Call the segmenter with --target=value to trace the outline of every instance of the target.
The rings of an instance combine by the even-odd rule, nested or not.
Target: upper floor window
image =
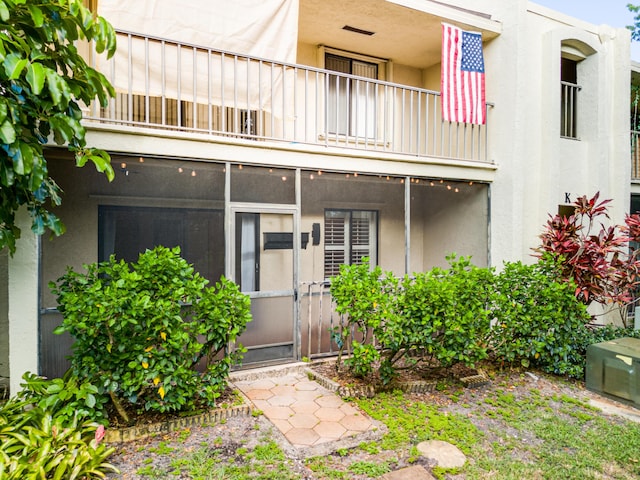
[[[577,83],[578,61],[563,57],[561,60],[561,116],[560,133],[562,137],[574,138],[578,138],[577,131],[577,113],[578,95],[581,88]]]
[[[355,79],[340,75],[329,75],[328,83],[327,127],[329,133],[351,136],[371,138],[375,136],[375,85],[365,80]],[[361,77],[365,79],[378,79],[378,64],[337,55],[326,53],[325,58],[325,68],[334,72]]]
[[[561,41],[560,50],[560,86],[561,90],[560,101],[560,135],[564,138],[577,139],[589,132],[588,125],[581,123],[580,119],[585,118],[585,110],[590,108],[588,99],[585,95],[593,95],[595,88],[582,89],[584,84],[588,87],[593,86],[593,82],[597,77],[597,64],[589,58],[597,52],[593,46],[577,38],[566,38]]]

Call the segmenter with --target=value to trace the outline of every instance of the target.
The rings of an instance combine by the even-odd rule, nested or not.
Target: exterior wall
[[[490,140],[492,159],[498,165],[491,195],[491,262],[499,267],[503,261],[519,260],[532,261],[530,249],[537,244],[537,236],[549,213],[556,213],[568,193],[571,202],[581,195],[593,196],[598,190],[603,198],[612,198],[612,222],[620,222],[628,208],[630,178],[629,173],[628,110],[621,105],[628,105],[629,91],[629,33],[624,29],[614,29],[604,26],[597,27],[522,0],[503,2],[480,1],[473,8],[489,13],[504,26],[501,35],[485,45],[485,64],[487,68],[487,99],[496,105],[488,114],[491,121]],[[564,40],[577,40],[595,52],[578,64],[578,82],[582,87],[578,103],[579,140],[560,138],[560,71],[561,45]]]
[[[10,380],[9,385],[10,391],[13,395],[20,389],[21,376],[27,371],[34,373],[39,372],[38,351],[38,281],[38,260],[39,256],[38,239],[30,230],[31,223],[25,207],[18,211],[16,218],[16,224],[22,230],[20,239],[16,240],[16,252],[9,262],[8,269],[8,311],[9,333],[9,366]]]
[[[8,295],[8,257],[8,249],[0,250],[0,377],[9,377],[9,333],[8,310],[8,304],[9,300]]]

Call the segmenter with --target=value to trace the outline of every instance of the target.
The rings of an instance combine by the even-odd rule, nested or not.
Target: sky
[[[640,0],[532,0],[533,2],[563,13],[597,25],[602,24],[606,24],[615,27],[625,27],[633,24],[634,14],[628,10],[627,4],[640,5]],[[631,45],[631,59],[640,62],[640,41],[633,41]]]

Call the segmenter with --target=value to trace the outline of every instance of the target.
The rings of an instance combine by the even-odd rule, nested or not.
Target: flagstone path
[[[346,443],[358,444],[364,437],[379,431],[381,426],[361,411],[353,404],[345,401],[335,393],[308,378],[303,366],[284,367],[277,368],[254,369],[249,371],[234,372],[231,377],[231,381],[251,402],[255,408],[263,413],[265,417],[271,421],[294,447],[305,448],[318,446],[332,442],[338,442],[341,447]]]

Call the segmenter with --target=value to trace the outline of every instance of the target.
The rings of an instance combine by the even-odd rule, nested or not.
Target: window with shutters
[[[360,264],[366,256],[370,259],[371,266],[377,262],[377,229],[378,213],[374,211],[348,210],[325,210],[324,244],[324,265],[325,279],[339,274],[340,264]]]

